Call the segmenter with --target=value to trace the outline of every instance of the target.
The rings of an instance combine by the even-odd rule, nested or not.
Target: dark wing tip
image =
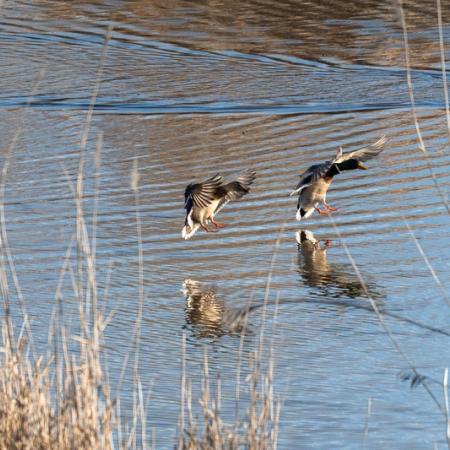
[[[190,183],[186,186],[185,191],[185,195],[186,195],[193,191],[192,190],[193,186],[195,186],[195,184],[194,183]]]
[[[238,182],[242,185],[248,189],[249,186],[253,183],[256,178],[256,173],[253,169],[248,169],[241,174],[239,176],[236,180]]]
[[[216,191],[222,184],[223,177],[218,173],[213,176],[209,178],[202,182],[196,183],[191,183],[186,187],[185,194],[185,207],[188,211],[194,204],[194,206],[204,208],[216,197]]]

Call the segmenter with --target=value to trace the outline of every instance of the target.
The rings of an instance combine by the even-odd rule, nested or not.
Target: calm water
[[[117,381],[125,355],[129,354],[138,305],[138,267],[134,196],[129,183],[134,160],[139,166],[145,285],[141,372],[148,398],[148,427],[154,430],[157,448],[173,447],[179,408],[182,334],[187,337],[187,365],[196,395],[205,346],[209,353],[211,374],[221,373],[224,413],[233,406],[240,339],[225,318],[238,316],[251,299],[255,308],[247,315],[251,333],[244,339],[244,356],[252,351],[257,340],[266,285],[274,251],[276,256],[267,311],[266,338],[276,344],[276,392],[283,400],[279,448],[446,448],[444,419],[422,387],[412,390],[397,375],[407,367],[380,326],[345,250],[346,244],[388,325],[404,352],[421,372],[440,380],[450,358],[449,309],[406,227],[410,226],[446,290],[450,293],[449,218],[431,179],[426,160],[418,148],[407,88],[402,33],[398,12],[390,1],[225,1],[10,1],[0,9],[0,131],[3,156],[21,126],[9,168],[5,195],[8,237],[38,345],[45,346],[60,268],[74,229],[75,204],[66,176],[75,181],[79,158],[80,140],[108,25],[113,25],[87,148],[86,213],[91,216],[98,182],[97,264],[100,285],[109,286],[107,308],[117,311],[105,335],[112,383]],[[424,1],[405,4],[411,51],[412,76],[420,123],[429,154],[429,162],[446,196],[449,192],[450,164],[435,3]],[[316,216],[301,224],[295,221],[295,199],[288,196],[305,167],[329,158],[340,144],[347,151],[377,139],[384,133],[392,139],[382,157],[368,163],[370,170],[338,177],[327,198],[339,210],[333,216],[341,235],[339,239],[329,218]],[[256,169],[258,177],[250,195],[220,212],[220,220],[230,225],[216,234],[197,233],[190,242],[181,240],[184,186],[219,171],[230,177],[246,167]],[[300,225],[322,240],[332,239],[332,246],[326,250],[298,249],[296,238]],[[207,316],[190,304],[185,279],[208,294],[213,306]],[[93,157],[98,133],[103,133],[102,162],[97,174]],[[450,49],[450,5],[443,9],[444,37]],[[69,278],[64,281],[65,307],[70,310],[74,302]],[[125,406],[132,401],[129,373],[121,387]],[[436,385],[435,394],[442,400],[442,389]],[[274,325],[275,300],[280,301]],[[29,109],[25,106],[34,89]]]

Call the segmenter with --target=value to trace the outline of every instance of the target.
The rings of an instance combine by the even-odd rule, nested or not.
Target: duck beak
[[[363,170],[368,170],[368,168],[360,162],[358,160],[357,168]]]

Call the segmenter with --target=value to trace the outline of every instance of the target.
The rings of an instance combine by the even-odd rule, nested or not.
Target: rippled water
[[[430,175],[429,164],[444,194],[448,196],[450,162],[435,2],[405,2],[411,53],[412,77],[419,121],[430,156],[426,159],[418,147],[406,81],[402,30],[395,4],[388,2],[219,1],[156,1],[9,1],[0,9],[0,132],[4,156],[14,137],[18,136],[8,173],[5,196],[8,237],[37,342],[45,345],[60,268],[74,229],[75,206],[67,178],[75,180],[78,168],[80,140],[108,26],[113,26],[89,137],[85,208],[92,215],[98,186],[97,260],[100,284],[109,286],[107,308],[117,311],[105,335],[112,382],[117,381],[125,355],[129,352],[138,306],[138,267],[134,196],[130,186],[130,172],[137,159],[141,177],[139,194],[143,236],[145,292],[141,369],[145,390],[151,389],[148,407],[148,427],[154,430],[157,448],[172,448],[179,411],[182,334],[187,334],[187,364],[195,393],[200,389],[199,376],[205,345],[210,356],[211,373],[222,373],[224,407],[234,401],[235,377],[240,341],[235,321],[251,301],[253,306],[246,316],[251,331],[244,341],[244,353],[251,351],[258,333],[268,276],[275,253],[267,312],[266,337],[275,341],[275,390],[283,399],[279,448],[428,448],[445,446],[444,419],[422,387],[412,390],[397,375],[407,367],[380,325],[346,251],[346,245],[395,339],[420,372],[440,380],[449,357],[448,305],[409,233],[408,223],[446,291],[450,293],[449,218]],[[384,133],[392,139],[381,157],[369,162],[370,171],[341,175],[333,184],[327,199],[340,210],[333,215],[340,237],[328,217],[315,216],[301,224],[295,221],[295,200],[288,196],[305,167],[330,158],[340,144],[347,151],[377,140]],[[244,168],[253,168],[259,174],[250,195],[222,210],[220,220],[230,225],[216,234],[197,233],[190,242],[179,236],[184,219],[183,192],[187,184],[218,172],[231,177]],[[297,233],[302,228],[313,232],[316,239],[333,241],[328,249],[298,248]],[[189,282],[208,293],[212,307],[204,313],[190,297]],[[100,170],[93,164],[98,133],[104,134]],[[450,42],[450,6],[443,8],[444,40]],[[65,308],[71,309],[70,279],[66,279]],[[131,397],[127,373],[123,387],[124,405]],[[441,387],[433,386],[441,400]]]

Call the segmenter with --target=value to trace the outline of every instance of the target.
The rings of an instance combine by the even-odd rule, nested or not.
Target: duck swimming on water
[[[384,148],[388,140],[384,135],[378,141],[368,146],[352,152],[343,153],[342,146],[338,151],[335,158],[320,164],[313,165],[300,175],[300,180],[294,190],[290,195],[299,194],[297,208],[296,219],[300,221],[309,217],[315,210],[320,214],[327,214],[337,210],[326,203],[326,195],[334,176],[344,171],[359,169],[365,170],[368,168],[361,163],[378,155]],[[325,210],[321,210],[318,206],[321,202],[324,206]]]
[[[189,240],[201,226],[207,232],[214,232],[226,225],[215,222],[215,217],[226,204],[230,201],[240,199],[249,192],[251,186],[257,174],[252,170],[248,170],[244,172],[234,181],[224,184],[222,176],[218,174],[202,182],[189,184],[185,190],[185,204],[186,214],[185,225],[182,230],[182,237]],[[207,225],[210,221],[216,229],[209,229]]]

